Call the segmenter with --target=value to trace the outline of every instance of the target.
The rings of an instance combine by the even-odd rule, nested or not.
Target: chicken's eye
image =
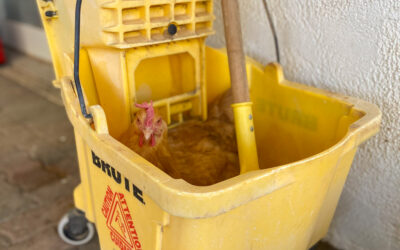
[[[140,123],[140,119],[138,117],[136,120],[137,123]]]
[[[162,119],[158,119],[157,122],[157,124],[161,124],[162,123]]]

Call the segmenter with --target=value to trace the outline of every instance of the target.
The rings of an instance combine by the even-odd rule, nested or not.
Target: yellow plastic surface
[[[93,120],[89,121],[82,116],[72,80],[72,32],[74,1],[54,1],[51,6],[41,6],[40,10],[48,38],[56,72],[66,110],[75,131],[81,182],[74,192],[75,206],[84,211],[88,219],[96,225],[102,250],[120,249],[119,245],[132,244],[126,249],[165,250],[193,250],[216,249],[236,250],[251,249],[268,250],[307,249],[326,234],[357,148],[360,144],[378,131],[381,117],[380,111],[376,106],[357,99],[331,93],[285,80],[280,65],[272,64],[265,67],[250,59],[246,62],[253,111],[259,170],[249,172],[211,186],[200,187],[191,185],[184,181],[173,179],[115,139],[130,124],[134,100],[160,99],[155,102],[171,121],[183,118],[182,112],[206,119],[206,105],[230,87],[229,71],[226,53],[205,47],[203,37],[177,41],[170,40],[158,45],[140,46],[136,43],[121,45],[121,38],[116,45],[104,41],[104,20],[114,22],[116,16],[102,12],[108,0],[85,0],[83,5],[81,65],[81,81]],[[177,4],[203,5],[204,0],[151,0],[109,1],[110,10],[132,8],[134,4],[144,6],[159,5],[176,3],[174,9],[184,12]],[[46,8],[58,10],[58,18],[48,19],[43,16]],[[158,9],[155,13],[166,13],[166,9]],[[174,99],[165,98],[172,94]],[[185,68],[193,63],[194,67]]]
[[[238,146],[238,150],[240,165],[240,174],[259,169],[255,135],[253,118],[252,107],[252,102],[248,103],[240,103],[232,105],[234,117],[236,136]]]
[[[184,122],[184,117],[207,120],[207,108],[205,76],[205,37],[213,33],[212,22],[214,20],[212,0],[83,0],[82,5],[80,71],[81,82],[85,90],[87,105],[100,104],[104,110],[109,121],[118,120],[118,123],[108,123],[111,136],[118,137],[127,129],[136,110],[135,103],[152,100],[170,126]],[[67,75],[72,76],[75,1],[37,1],[49,44],[57,79]],[[166,30],[171,23],[178,27],[177,34],[173,36],[167,34]],[[56,18],[48,18],[44,13],[49,10],[58,12]]]

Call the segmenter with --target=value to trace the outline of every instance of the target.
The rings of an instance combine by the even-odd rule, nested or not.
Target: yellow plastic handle
[[[242,174],[251,171],[259,169],[256,143],[255,136],[252,108],[252,102],[248,102],[244,103],[232,104],[234,115],[235,126],[239,157],[241,171],[239,172]]]

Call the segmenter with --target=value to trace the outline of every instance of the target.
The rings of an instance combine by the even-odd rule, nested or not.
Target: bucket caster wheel
[[[76,246],[84,245],[91,241],[95,234],[95,229],[94,225],[87,220],[82,212],[76,209],[69,212],[62,217],[58,224],[57,230],[59,235],[62,240],[68,244]]]

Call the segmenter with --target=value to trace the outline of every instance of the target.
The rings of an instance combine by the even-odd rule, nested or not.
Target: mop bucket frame
[[[264,69],[250,59],[248,63],[249,78],[252,85],[256,85],[255,78],[256,74],[264,74],[272,80],[271,84],[300,91],[304,94],[312,95],[344,103],[350,112],[344,119],[351,125],[343,128],[348,131],[338,142],[324,150],[307,158],[279,166],[250,172],[211,186],[199,187],[191,185],[182,180],[173,179],[126,147],[109,135],[105,113],[99,105],[90,106],[90,112],[93,116],[94,129],[80,111],[79,104],[71,78],[63,78],[60,84],[63,98],[69,119],[74,127],[82,182],[76,189],[74,194],[76,207],[85,212],[88,219],[97,225],[102,249],[109,249],[117,243],[111,241],[110,230],[103,212],[107,190],[123,195],[132,212],[140,245],[146,249],[307,249],[323,237],[327,231],[358,145],[378,131],[381,113],[375,105],[353,98],[330,93],[285,80],[279,65],[271,64]],[[224,52],[207,48],[207,53],[211,61],[227,59]],[[219,228],[226,220],[230,220],[228,228]],[[120,173],[122,181],[116,181],[116,172]],[[229,227],[234,226],[241,229],[236,231]]]
[[[151,51],[156,55],[189,51],[184,46],[193,47],[201,69],[198,73],[198,80],[205,84],[202,89],[207,96],[201,98],[209,103],[229,88],[230,83],[227,56],[224,51],[204,47],[204,37],[193,36],[188,40],[182,39],[166,45],[151,45],[151,49],[144,47],[136,49],[121,43],[127,34],[119,29],[106,27],[104,32],[97,32],[96,27],[100,26],[90,14],[85,20],[93,29],[84,40],[80,68],[84,98],[92,118],[85,118],[81,111],[79,100],[73,79],[74,74],[70,43],[59,30],[71,30],[70,21],[58,22],[57,18],[67,18],[68,10],[72,9],[73,1],[38,1],[51,50],[57,77],[55,86],[60,87],[64,105],[70,121],[74,128],[81,181],[74,191],[75,206],[84,212],[87,219],[95,224],[99,235],[101,249],[171,249],[175,250],[232,249],[308,249],[326,234],[333,216],[349,170],[358,146],[378,131],[382,114],[375,105],[353,98],[331,93],[285,80],[279,64],[271,64],[265,67],[251,59],[247,59],[247,71],[253,110],[260,170],[249,172],[210,186],[200,187],[172,178],[115,139],[120,131],[119,125],[131,119],[131,112],[113,111],[113,103],[122,102],[130,108],[129,98],[106,98],[118,86],[113,82],[104,88],[104,78],[99,82],[92,76],[97,73],[110,72],[110,67],[100,68],[100,64],[115,53],[121,68],[128,69],[130,57],[135,63],[139,61],[136,55]],[[146,1],[125,1],[107,2],[96,0],[103,3],[101,11],[112,11],[120,5],[142,4]],[[206,3],[206,9],[211,13],[210,1],[200,0],[180,0],[175,3],[191,6]],[[204,36],[212,33],[208,28],[213,16],[199,16],[200,24],[205,20],[207,26],[193,25],[205,32]],[[116,42],[106,49],[97,39],[99,33],[103,34],[106,41]],[[162,13],[166,11],[163,7],[167,0],[153,0]],[[43,14],[49,11],[58,14],[51,17]],[[157,67],[156,61],[149,64]],[[104,57],[100,61],[95,55]],[[133,76],[122,75],[126,79]],[[101,91],[99,86],[109,91]],[[146,34],[151,35],[149,28]]]

